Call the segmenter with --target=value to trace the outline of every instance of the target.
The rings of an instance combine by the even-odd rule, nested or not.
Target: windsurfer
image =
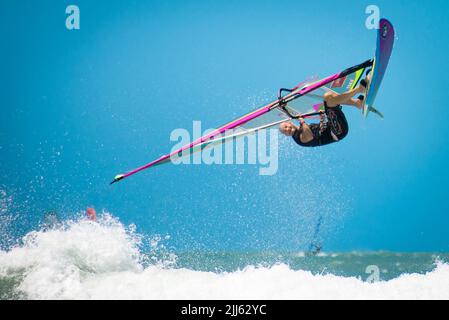
[[[326,92],[323,96],[325,111],[320,116],[320,123],[307,124],[302,117],[298,118],[300,125],[298,126],[289,121],[284,122],[280,124],[279,129],[285,136],[292,136],[295,142],[300,145],[306,147],[312,147],[325,145],[342,140],[348,134],[348,124],[342,109],[342,105],[356,106],[358,109],[362,109],[364,96],[360,95],[357,99],[353,98],[356,94],[365,93],[366,87],[370,77],[361,81],[360,85],[353,89],[340,94],[330,91]]]
[[[86,214],[87,218],[93,221],[96,221],[96,212],[94,208],[90,207],[89,206],[86,210]]]

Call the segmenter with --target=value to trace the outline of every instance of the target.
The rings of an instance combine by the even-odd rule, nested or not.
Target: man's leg
[[[352,98],[348,101],[343,103],[344,105],[348,105],[358,107],[356,108],[361,109],[363,104],[363,100],[359,99],[356,99]]]
[[[372,73],[370,73],[365,77],[365,82],[366,86],[364,85],[360,85],[357,87],[341,94],[338,94],[334,92],[329,91],[324,94],[323,98],[329,108],[335,107],[339,105],[349,105],[354,106],[360,109],[362,108],[363,102],[361,99],[354,99],[353,96],[359,93],[365,93],[366,87],[371,81]]]
[[[359,86],[358,87],[341,94],[338,94],[334,92],[326,92],[323,97],[326,103],[329,108],[335,107],[342,104],[347,105],[359,106],[360,103],[358,99],[353,99],[352,97],[357,94],[364,91],[365,87]]]

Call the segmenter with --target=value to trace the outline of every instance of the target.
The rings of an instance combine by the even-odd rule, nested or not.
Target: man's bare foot
[[[365,93],[366,89],[367,88],[362,85],[359,85],[358,88],[357,92],[360,93]]]
[[[363,105],[363,100],[359,99],[353,99],[355,98],[351,99],[352,103],[352,105],[353,105],[359,109],[361,109]]]
[[[366,77],[366,82],[369,84],[371,81],[372,77],[372,73],[370,72]]]

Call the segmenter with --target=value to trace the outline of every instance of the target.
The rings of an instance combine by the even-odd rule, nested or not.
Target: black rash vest
[[[320,133],[320,124],[310,124],[309,126],[313,134],[314,138],[310,142],[304,143],[300,141],[300,130],[296,131],[292,137],[297,144],[306,147],[315,147],[325,145],[339,141],[346,137],[348,133],[349,129],[347,121],[341,106],[330,108],[326,106],[325,111],[328,121],[327,127],[324,132]],[[336,141],[332,134],[332,132],[337,139]]]

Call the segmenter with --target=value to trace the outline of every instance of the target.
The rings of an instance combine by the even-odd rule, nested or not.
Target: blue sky
[[[10,210],[17,218],[17,228],[23,231],[34,227],[46,210],[53,209],[68,218],[89,205],[109,211],[125,223],[135,223],[139,231],[148,234],[170,234],[172,246],[178,249],[299,249],[307,247],[319,216],[324,214],[322,239],[327,250],[354,250],[447,251],[449,247],[449,222],[446,181],[449,177],[448,169],[446,76],[449,72],[446,12],[449,5],[444,1],[339,1],[126,1],[2,1],[1,32],[5,47],[0,54],[3,72],[0,81],[3,100],[0,135],[0,187],[15,198]],[[377,33],[365,27],[365,7],[374,3],[396,28],[397,38],[390,65],[375,104],[385,115],[385,121],[372,116],[365,120],[355,109],[346,111],[350,124],[350,135],[340,143],[314,150],[300,149],[289,140],[281,137],[279,173],[271,177],[262,177],[255,166],[163,166],[144,172],[111,187],[108,183],[114,175],[150,161],[171,150],[170,133],[175,128],[192,128],[192,120],[201,120],[204,127],[214,127],[274,99],[278,88],[294,86],[311,75],[326,76],[373,57]],[[70,4],[78,5],[81,12],[81,30],[65,29],[65,8]]]

